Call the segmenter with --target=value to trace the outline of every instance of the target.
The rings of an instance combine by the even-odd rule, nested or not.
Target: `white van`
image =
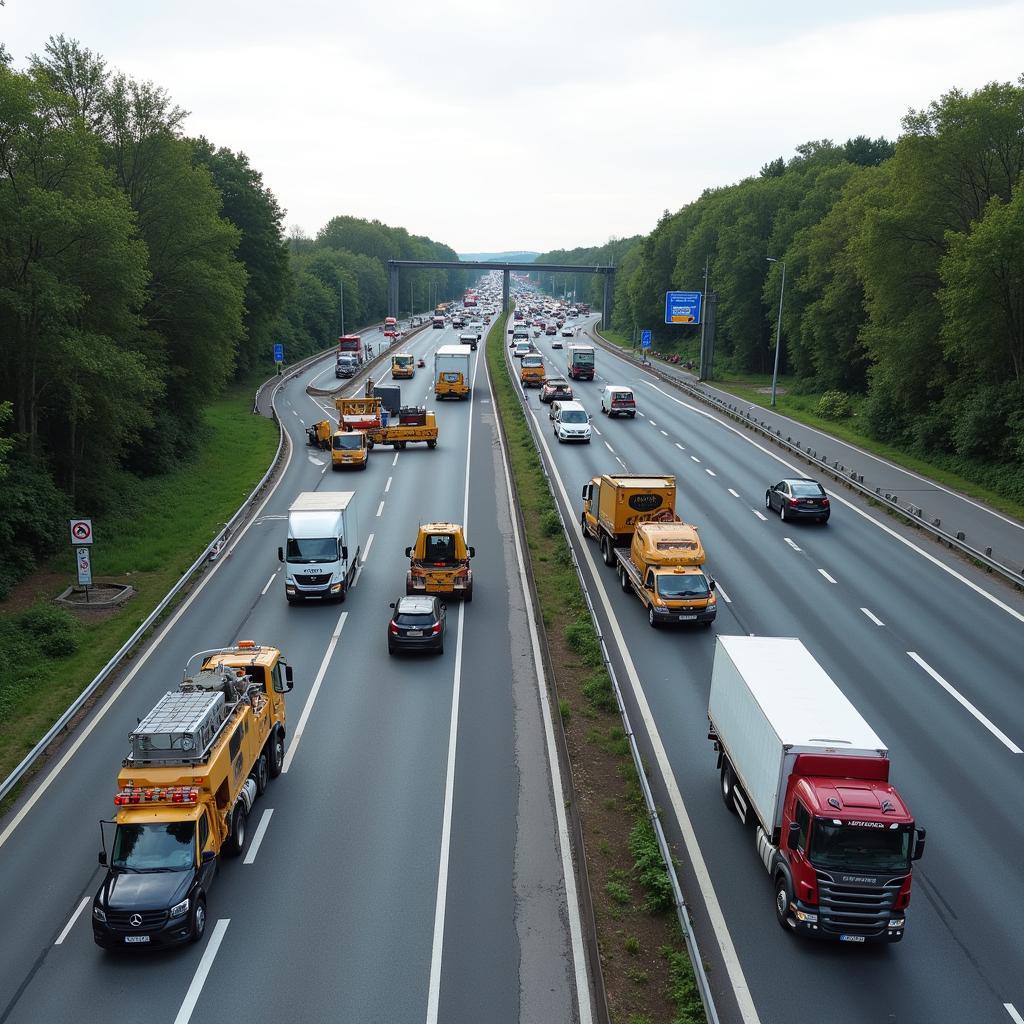
[[[622,386],[609,385],[604,388],[601,397],[601,412],[609,416],[628,415],[631,419],[636,417],[636,406],[634,394],[630,388]]]
[[[586,443],[590,444],[591,436],[590,419],[585,409],[579,402],[571,401],[556,402],[557,408],[553,409],[551,418],[554,435],[560,443],[571,441]]]

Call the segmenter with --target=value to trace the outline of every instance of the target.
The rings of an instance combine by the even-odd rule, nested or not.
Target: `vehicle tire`
[[[361,470],[365,471],[368,467],[368,460],[364,460],[364,461],[361,465]]]
[[[438,647],[436,652],[438,656],[442,656],[444,653],[444,645],[442,641],[442,644]]]
[[[628,592],[630,588],[630,582],[625,569],[620,566],[619,573],[619,579],[621,588],[624,592]]]
[[[789,883],[783,874],[779,873],[776,877],[774,889],[775,895],[775,906],[776,916],[780,926],[787,932],[795,931],[795,923],[790,916],[789,905],[793,897],[791,892]]]
[[[765,498],[765,509],[772,512],[772,508],[770,495],[770,491],[766,491]]]
[[[634,419],[635,419],[636,415],[635,411],[631,413],[629,413],[629,418]]]
[[[779,513],[780,519],[783,523],[787,521],[786,508],[784,500],[780,505]]]
[[[604,406],[602,402],[601,408],[601,412],[607,416],[609,415],[609,412]]]
[[[332,463],[332,471],[337,471],[341,469],[341,465],[337,463]]]
[[[605,535],[601,539],[601,552],[603,561],[606,566],[612,566],[615,560],[611,543]]]
[[[726,807],[731,813],[735,814],[736,810],[733,801],[733,791],[735,784],[735,777],[727,759],[723,757],[720,778],[720,790],[723,801]]]
[[[225,845],[225,853],[231,857],[237,857],[243,852],[247,835],[247,813],[244,805],[240,800],[235,806],[232,816],[231,832]]]
[[[251,776],[256,784],[257,796],[262,795],[266,790],[269,780],[269,767],[268,756],[265,748],[260,754],[252,771]]]
[[[398,448],[401,450],[405,450],[407,446],[407,442],[403,441],[399,443]]]
[[[465,594],[464,601],[467,603],[471,603],[473,599],[473,586],[471,585],[467,590]]]
[[[653,628],[658,628],[658,623],[656,619],[654,614],[653,607],[649,606],[648,609],[648,617],[649,625]]]
[[[390,644],[388,646],[388,652],[389,656],[394,656],[396,652],[395,648]]]
[[[375,443],[373,438],[367,438],[367,447],[369,450],[373,449]]]
[[[430,449],[436,449],[437,445],[437,440],[427,440],[427,447]]]
[[[271,736],[268,743],[268,771],[271,779],[277,778],[281,774],[284,763],[285,741],[283,732],[278,728]]]
[[[827,515],[823,517],[822,517],[820,521],[822,526],[823,526],[827,525],[829,520],[829,516]]]
[[[206,928],[207,917],[205,900],[201,897],[197,899],[195,907],[193,911],[191,931],[189,937],[190,943],[198,943],[203,938]]]

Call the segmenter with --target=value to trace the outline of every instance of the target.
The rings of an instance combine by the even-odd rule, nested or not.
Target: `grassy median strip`
[[[169,474],[136,481],[115,512],[96,516],[93,567],[96,582],[128,583],[138,591],[121,609],[71,614],[51,602],[75,577],[73,549],[54,559],[52,566],[20,584],[0,607],[0,779],[5,778],[150,613],[243,502],[265,472],[276,450],[278,431],[274,422],[251,414],[254,383],[246,382],[204,410],[202,436],[195,456]],[[210,646],[235,638],[210,637]]]
[[[492,384],[507,439],[514,484],[526,526],[527,544],[565,731],[584,836],[601,957],[611,1019],[622,1024],[698,1024],[706,1019],[676,918],[668,876],[650,824],[601,651],[549,486],[517,391],[505,365],[506,317],[500,316],[490,328],[486,349]]]

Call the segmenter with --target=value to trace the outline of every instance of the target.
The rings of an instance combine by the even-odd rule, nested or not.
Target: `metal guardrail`
[[[559,513],[563,532],[596,635],[600,643],[604,665],[612,685],[618,709],[643,796],[648,819],[655,833],[657,844],[670,881],[677,920],[681,928],[708,1024],[719,1024],[719,1019],[704,964],[689,917],[689,911],[676,873],[674,859],[666,837],[654,796],[647,779],[645,766],[630,721],[620,686],[586,582],[572,543],[572,539],[565,518]],[[537,451],[544,477],[556,509],[561,508],[539,445]],[[525,393],[517,392],[524,407],[524,417],[533,433],[531,413]],[[502,347],[506,367],[512,377],[514,368],[509,365],[508,347],[503,338]]]
[[[591,336],[607,350],[643,368],[658,379],[699,400],[773,441],[784,449],[812,463],[827,475],[899,515],[917,527],[1020,588],[1024,589],[1024,573],[992,557],[992,548],[980,550],[967,543],[963,531],[954,535],[942,529],[940,519],[927,520],[922,508],[909,503],[902,505],[897,494],[863,485],[863,476],[836,460],[829,461],[827,456],[787,436],[783,440],[782,431],[751,415],[751,407],[743,408],[708,392],[699,386],[662,372],[650,363],[642,363],[625,350],[611,343],[592,328]]]

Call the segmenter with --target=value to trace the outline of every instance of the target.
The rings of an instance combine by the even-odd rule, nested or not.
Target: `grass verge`
[[[52,605],[52,599],[75,579],[72,551],[18,586],[7,601],[0,603],[0,780],[7,776],[156,606],[247,497],[269,465],[277,446],[277,427],[272,421],[251,415],[254,382],[247,381],[207,407],[202,418],[202,436],[195,455],[171,474],[133,482],[117,510],[95,520],[97,539],[93,555],[96,582],[130,583],[138,592],[120,610],[72,615]]]
[[[632,1024],[702,1024],[706,1019],[674,912],[668,876],[658,850],[598,642],[556,508],[519,397],[505,364],[506,317],[500,316],[491,327],[485,347],[492,385],[508,442],[511,471],[526,528],[527,547],[558,696],[561,723],[566,736],[585,845],[601,959],[611,1019]]]

